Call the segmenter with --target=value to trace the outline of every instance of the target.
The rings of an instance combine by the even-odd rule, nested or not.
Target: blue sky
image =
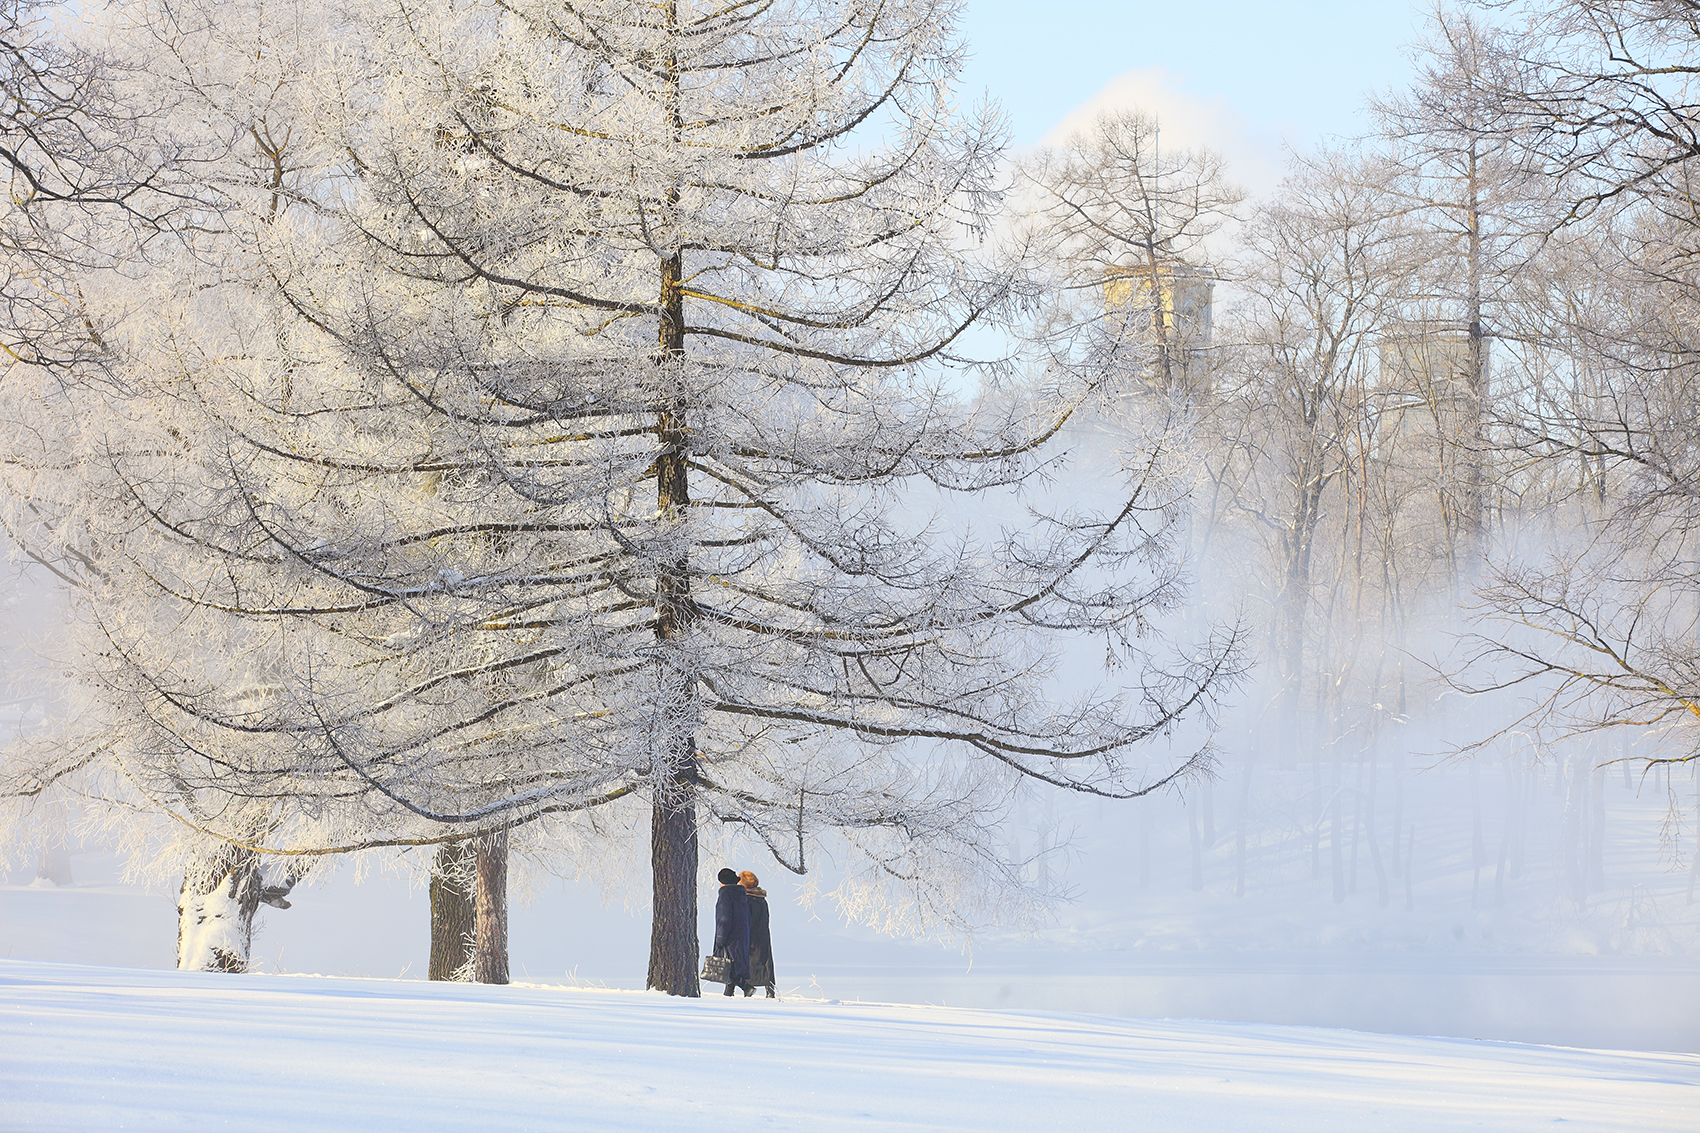
[[[1168,119],[1193,116],[1192,130],[1175,123],[1185,142],[1224,150],[1232,161],[1254,165],[1277,161],[1282,142],[1304,149],[1326,134],[1349,134],[1364,128],[1359,112],[1365,92],[1403,84],[1412,70],[1402,49],[1421,28],[1431,4],[1425,0],[1264,0],[1194,0],[1190,3],[1153,3],[1146,0],[969,0],[962,28],[972,54],[960,90],[969,101],[988,89],[1009,115],[1016,147],[1036,145],[1068,115],[1122,77],[1121,92],[1107,96],[1110,103],[1163,101],[1164,137],[1170,137]]]

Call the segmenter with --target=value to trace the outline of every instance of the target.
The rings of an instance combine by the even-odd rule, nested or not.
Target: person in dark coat
[[[759,887],[759,879],[752,871],[743,871],[739,876],[740,883],[746,890],[750,912],[750,985],[765,987],[767,998],[774,998],[776,982],[771,942],[768,905],[765,891]],[[751,994],[750,988],[746,987],[745,995]]]
[[[726,957],[731,963],[732,981],[726,985],[723,995],[732,996],[736,987],[742,987],[747,997],[752,992],[750,972],[750,905],[745,888],[739,882],[739,875],[728,868],[722,868],[717,875],[721,885],[716,904],[714,954]]]

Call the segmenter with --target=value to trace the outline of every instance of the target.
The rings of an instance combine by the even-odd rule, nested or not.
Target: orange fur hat
[[[739,873],[739,881],[745,888],[755,888],[759,886],[759,880],[755,874],[751,871],[746,870]]]

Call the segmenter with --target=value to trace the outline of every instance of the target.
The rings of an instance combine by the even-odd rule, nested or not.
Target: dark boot
[[[731,997],[735,995],[735,985],[731,984],[727,984],[723,993],[724,996]]]
[[[775,985],[771,984],[766,985],[766,998],[776,998],[775,989]]]

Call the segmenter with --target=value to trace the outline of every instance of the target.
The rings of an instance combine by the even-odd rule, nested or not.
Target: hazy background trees
[[[1517,46],[1515,80],[1494,85],[1525,161],[1543,175],[1558,203],[1539,257],[1540,287],[1505,388],[1499,434],[1531,487],[1519,500],[1525,526],[1482,591],[1488,622],[1474,642],[1476,663],[1462,685],[1518,689],[1525,725],[1583,747],[1597,760],[1624,759],[1646,768],[1698,759],[1700,573],[1695,542],[1695,379],[1692,361],[1697,215],[1692,190],[1700,23],[1694,5],[1559,3],[1543,11]]]
[[[1418,82],[1375,105],[1378,131],[1360,142],[1374,162],[1323,172],[1325,185],[1374,187],[1386,225],[1385,253],[1363,276],[1380,298],[1358,356],[1358,401],[1341,405],[1335,491],[1318,493],[1318,510],[1332,521],[1312,553],[1325,562],[1311,642],[1319,679],[1305,741],[1315,753],[1357,730],[1346,751],[1376,760],[1376,731],[1394,728],[1396,762],[1415,752],[1430,764],[1455,751],[1518,774],[1552,763],[1579,813],[1597,805],[1605,763],[1693,759],[1695,596],[1687,452],[1694,434],[1684,331],[1694,221],[1688,187],[1695,30],[1689,6],[1554,4],[1531,25],[1498,21],[1498,9],[1439,10],[1417,52]],[[1260,275],[1274,262],[1252,226],[1235,266],[1256,310]],[[1218,320],[1217,364],[1228,371],[1255,356],[1255,336],[1221,332],[1233,319]],[[1203,444],[1225,451],[1255,416],[1229,401]],[[1297,393],[1328,371],[1309,359],[1275,388]],[[1338,269],[1324,286],[1331,301],[1346,302],[1353,276]],[[1475,866],[1491,865],[1476,803]],[[1372,678],[1354,689],[1349,675],[1367,650]],[[1340,825],[1322,809],[1312,809],[1337,848]],[[1398,817],[1384,855],[1398,870]],[[1275,454],[1260,452],[1249,468],[1280,469]],[[1338,807],[1341,794],[1313,782],[1313,793]],[[1315,434],[1289,426],[1271,430],[1288,439]],[[1465,703],[1447,697],[1458,688],[1482,694]],[[1253,500],[1278,498],[1260,486]]]
[[[1217,310],[1185,392],[1196,464],[1193,547],[1206,601],[1247,603],[1261,628],[1259,668],[1224,769],[1237,779],[1240,892],[1244,888],[1247,814],[1303,815],[1313,869],[1341,900],[1366,842],[1387,903],[1412,831],[1402,817],[1404,774],[1462,753],[1516,777],[1553,764],[1575,809],[1598,805],[1601,764],[1692,756],[1695,590],[1683,451],[1693,435],[1682,332],[1694,223],[1687,183],[1695,36],[1690,6],[1554,4],[1522,23],[1495,6],[1440,7],[1413,51],[1417,81],[1372,101],[1374,130],[1345,150],[1295,154],[1288,182],[1207,243],[1128,242],[1089,210],[1114,195],[1128,215],[1170,196],[1154,171],[1156,122],[1129,116],[1118,128],[1146,145],[1078,141],[1062,155],[1041,155],[1024,172],[1069,187],[1041,197],[1060,248],[1100,258],[1100,275],[1130,248],[1164,247],[1171,268],[1213,283]],[[1232,172],[1177,154],[1173,194],[1193,200]],[[1268,754],[1273,768],[1311,763],[1309,785],[1257,783],[1257,759]],[[1494,866],[1472,771],[1474,868]],[[1383,764],[1394,779],[1388,815],[1374,787]],[[1147,289],[1145,318],[1164,309],[1161,289]],[[1200,791],[1203,829],[1212,829],[1210,793]],[[1154,363],[1150,386],[1173,387]]]

